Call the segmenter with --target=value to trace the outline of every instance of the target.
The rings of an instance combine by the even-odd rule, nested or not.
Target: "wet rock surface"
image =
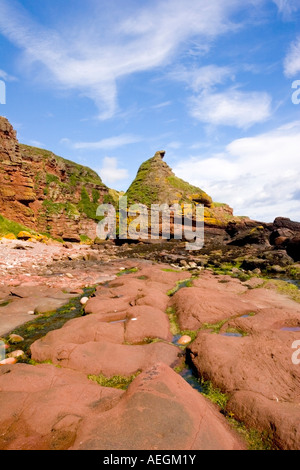
[[[183,365],[185,353],[199,376],[227,394],[226,413],[243,422],[250,428],[269,432],[276,446],[283,449],[299,449],[299,408],[300,366],[292,363],[292,344],[300,338],[300,305],[286,295],[279,294],[277,284],[255,276],[243,278],[248,272],[240,267],[230,267],[231,276],[221,274],[228,251],[232,260],[242,248],[211,249],[195,255],[184,254],[184,244],[170,242],[159,248],[154,245],[116,246],[109,243],[104,251],[84,246],[70,246],[58,254],[56,246],[48,246],[42,255],[49,262],[28,268],[28,276],[24,276],[24,258],[13,257],[15,273],[13,277],[5,267],[0,275],[1,289],[0,325],[4,336],[12,331],[4,325],[9,316],[20,323],[42,315],[33,315],[39,305],[53,305],[85,296],[83,289],[87,286],[95,285],[94,294],[81,304],[84,314],[43,335],[30,346],[32,364],[21,364],[23,356],[16,353],[25,350],[22,339],[6,352],[11,364],[0,365],[0,449],[241,449],[246,447],[216,406],[192,388],[174,369]],[[132,377],[133,381],[127,390],[103,386],[94,381],[100,377],[106,380],[116,377]],[[175,344],[168,311],[175,315],[180,333]],[[40,247],[26,250],[10,250],[26,254],[26,262],[30,263]],[[179,347],[179,338],[186,338],[185,350]],[[22,304],[24,318],[19,317],[18,309]],[[91,254],[97,256],[98,261],[89,259]],[[215,259],[214,273],[209,266]],[[53,250],[55,259],[48,257]]]
[[[61,329],[52,331],[31,345],[31,359],[37,362],[51,361],[54,365],[38,365],[20,364],[0,366],[0,410],[5,405],[6,413],[0,413],[1,449],[243,449],[245,445],[211,403],[188,385],[172,368],[182,362],[181,349],[171,343],[172,336],[165,308],[170,301],[166,293],[182,278],[182,273],[161,271],[168,266],[140,262],[133,266],[129,264],[124,274],[98,288],[85,307],[91,313],[67,322]],[[110,377],[117,376],[132,376],[138,375],[126,391],[103,387],[88,379],[90,375]],[[115,313],[113,308],[115,300],[122,300],[122,307]],[[103,301],[107,306],[105,312],[100,308]],[[148,306],[150,291],[153,306]],[[27,411],[22,411],[25,402]],[[161,302],[164,294],[166,302]]]

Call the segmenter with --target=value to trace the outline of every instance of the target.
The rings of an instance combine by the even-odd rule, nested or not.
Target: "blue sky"
[[[6,84],[6,104],[0,104],[0,114],[6,116],[16,128],[20,142],[52,150],[57,154],[93,168],[109,187],[126,190],[141,163],[159,150],[166,150],[166,160],[178,176],[206,190],[216,201],[225,202],[232,206],[236,215],[247,215],[257,220],[271,221],[278,215],[300,221],[300,105],[292,103],[293,83],[300,78],[300,0],[125,0],[22,0],[0,0],[0,79]]]

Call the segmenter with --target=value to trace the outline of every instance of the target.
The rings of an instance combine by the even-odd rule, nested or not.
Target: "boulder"
[[[260,225],[250,229],[245,230],[233,237],[233,239],[227,244],[234,245],[242,247],[246,245],[262,245],[269,246],[269,232],[264,226]]]
[[[300,261],[300,236],[293,238],[287,243],[287,245],[286,249],[289,256],[295,261]]]

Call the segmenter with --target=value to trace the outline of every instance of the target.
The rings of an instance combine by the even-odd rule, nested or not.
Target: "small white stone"
[[[35,313],[35,312],[31,310],[31,311],[26,312],[29,314],[27,315],[34,315]]]
[[[190,262],[189,265],[191,268],[196,268],[197,266],[198,265],[194,262]]]
[[[16,358],[21,357],[25,355],[24,351],[20,350],[16,350],[12,352],[7,355],[7,357],[12,358]]]
[[[136,321],[138,319],[136,318],[132,318],[131,321]]]
[[[82,297],[80,301],[81,305],[84,305],[88,302],[89,298],[87,297]]]

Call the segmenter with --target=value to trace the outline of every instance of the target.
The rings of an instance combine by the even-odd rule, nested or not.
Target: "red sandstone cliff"
[[[96,208],[107,196],[109,191],[95,172],[90,169],[59,157],[48,151],[20,144],[17,139],[15,131],[6,118],[0,116],[0,213],[7,218],[20,223],[37,231],[48,233],[52,236],[66,240],[80,241],[80,235],[96,238]]]

